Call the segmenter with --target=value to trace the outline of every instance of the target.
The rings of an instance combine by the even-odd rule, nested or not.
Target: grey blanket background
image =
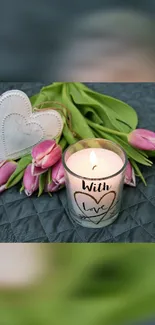
[[[110,226],[96,230],[84,228],[78,225],[69,218],[67,208],[66,192],[64,188],[59,193],[55,193],[51,199],[46,193],[39,198],[35,195],[29,198],[24,193],[19,194],[19,186],[12,188],[0,195],[0,242],[155,242],[155,165],[151,168],[142,168],[148,185],[146,188],[139,179],[136,188],[124,187],[123,199],[122,203],[121,212],[117,220]],[[100,83],[92,84],[86,84],[93,89],[125,101],[135,108],[139,117],[139,127],[143,127],[155,131],[155,84],[148,83],[141,84],[109,83],[111,84]],[[38,92],[44,84],[40,82],[32,83],[0,82],[0,93],[10,89],[21,89],[30,96]]]

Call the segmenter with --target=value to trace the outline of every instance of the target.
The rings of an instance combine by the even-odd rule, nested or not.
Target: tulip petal
[[[50,153],[56,145],[56,141],[54,140],[46,140],[42,142],[35,146],[32,150],[32,156],[34,160],[41,160],[42,158]]]
[[[32,163],[31,170],[32,175],[34,176],[38,176],[46,172],[48,169],[42,169],[41,167],[37,167],[33,164],[35,163]]]
[[[7,189],[6,186],[6,184],[5,184],[1,186],[0,187],[0,193],[1,193]]]
[[[65,184],[65,177],[60,178],[62,179],[57,180],[53,179],[53,182],[57,185],[61,185]]]
[[[62,164],[62,160],[60,158],[57,163],[52,167],[51,176],[52,181],[51,182],[46,184],[45,189],[46,192],[55,192],[61,189],[65,183],[64,173],[64,169]]]
[[[132,167],[132,177],[130,185],[134,187],[136,187],[136,179],[134,170]]]
[[[1,167],[8,161],[4,160],[0,162],[0,167]]]
[[[64,185],[65,183],[65,177],[62,177],[59,181],[60,186],[61,185]]]
[[[10,177],[14,172],[16,169],[18,164],[16,162],[12,161],[7,161],[7,162],[3,164],[0,168],[0,186],[1,186],[7,183],[7,182]]]
[[[47,184],[45,188],[45,192],[56,192],[59,188],[60,187],[58,183],[58,185],[53,182],[51,184]]]
[[[52,151],[41,160],[41,163],[39,167],[43,168],[41,169],[46,169],[54,165],[60,158],[62,154],[62,150],[60,146],[56,146]]]
[[[58,159],[60,160],[53,166],[52,171],[52,180],[56,183],[60,183],[62,184],[64,180],[64,168],[62,163],[62,159]]]

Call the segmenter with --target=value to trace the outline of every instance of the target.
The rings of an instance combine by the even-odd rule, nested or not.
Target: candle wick
[[[97,168],[97,165],[94,165],[92,169],[93,171],[96,166]]]

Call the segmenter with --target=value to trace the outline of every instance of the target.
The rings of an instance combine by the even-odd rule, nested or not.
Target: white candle
[[[66,175],[68,186],[68,196],[70,208],[76,220],[84,226],[93,227],[101,227],[104,222],[105,226],[105,219],[107,224],[111,223],[111,218],[115,219],[117,217],[120,200],[120,195],[122,184],[122,174],[118,172],[123,168],[124,163],[120,156],[114,152],[106,149],[98,148],[87,148],[73,153],[68,159],[66,163],[71,172]],[[75,176],[71,173],[77,174]]]

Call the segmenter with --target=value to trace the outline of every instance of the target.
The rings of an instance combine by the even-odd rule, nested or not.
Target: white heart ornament
[[[61,135],[63,128],[63,121],[60,114],[54,110],[45,110],[33,113],[32,112],[32,107],[29,99],[25,93],[19,90],[12,90],[4,93],[0,98],[0,161],[5,160],[10,158],[15,159],[19,158],[26,154],[30,153],[33,147],[40,142],[47,139],[54,139]]]

